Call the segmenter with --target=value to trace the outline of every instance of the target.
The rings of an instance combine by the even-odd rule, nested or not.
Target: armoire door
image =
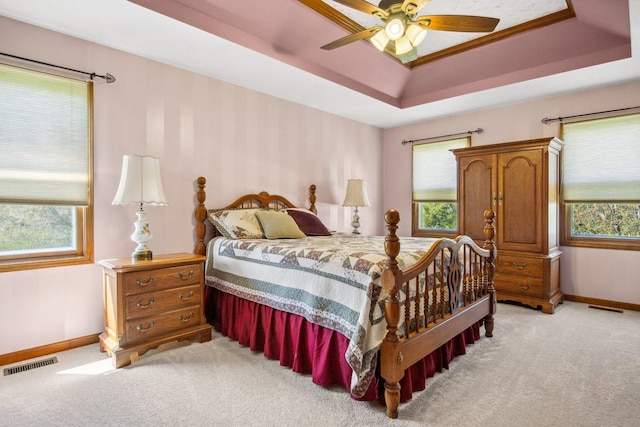
[[[460,232],[478,241],[484,241],[484,222],[480,219],[484,218],[484,210],[495,209],[494,200],[497,194],[496,183],[497,168],[495,155],[460,157],[459,161],[458,194],[461,208],[458,213]],[[498,216],[496,222],[501,221]]]
[[[531,149],[498,154],[497,235],[497,247],[503,250],[542,252],[543,230],[542,218],[545,211],[543,204],[545,192],[543,154],[541,149]]]

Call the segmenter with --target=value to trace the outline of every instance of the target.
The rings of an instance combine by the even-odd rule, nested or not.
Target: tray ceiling
[[[331,51],[319,47],[350,33],[345,27],[306,5],[313,0],[108,0],[30,0],[26,2],[0,0],[0,15],[23,21],[210,76],[225,81],[365,123],[384,128],[599,86],[640,79],[640,52],[633,41],[640,40],[640,0],[432,0],[422,13],[493,16],[502,20],[488,41],[483,35],[430,31],[423,43],[422,57],[410,64],[404,64],[374,48],[368,40],[361,40]],[[329,0],[324,1],[336,14],[365,28],[371,18]]]
[[[422,57],[407,66],[375,49],[366,39],[329,51],[321,50],[320,46],[348,34],[344,27],[309,7],[310,1],[276,0],[258,2],[251,0],[131,0],[138,4],[349,88],[399,108],[405,108],[477,91],[629,57],[631,53],[628,1],[564,0],[433,0],[420,12],[431,14],[464,14],[496,17],[502,20],[493,35],[466,34],[437,31],[428,32]],[[343,16],[365,27],[375,23],[375,19],[328,0],[324,4],[334,7]],[[465,44],[465,48],[439,58],[420,63],[423,59]],[[487,42],[478,41],[484,37],[491,37]]]

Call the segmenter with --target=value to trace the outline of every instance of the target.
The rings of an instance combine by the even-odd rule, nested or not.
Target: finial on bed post
[[[206,251],[204,240],[206,233],[206,228],[205,221],[207,217],[207,211],[204,203],[206,199],[205,184],[206,186],[206,178],[202,177],[197,177],[197,185],[198,189],[196,195],[198,203],[194,213],[196,221],[196,234],[197,242],[194,251],[195,254],[204,255]]]
[[[404,367],[402,363],[402,354],[398,351],[399,339],[397,329],[400,318],[400,302],[398,296],[399,289],[397,277],[401,272],[398,266],[397,257],[400,251],[400,240],[396,234],[400,217],[398,211],[392,209],[385,212],[385,221],[388,232],[384,242],[384,247],[387,258],[386,264],[382,274],[381,284],[390,293],[385,300],[385,318],[387,325],[387,333],[382,344],[384,349],[381,353],[381,373],[385,381],[385,393],[386,415],[391,418],[397,418],[401,387],[399,382],[404,374]]]
[[[490,255],[485,264],[485,276],[487,279],[487,291],[490,295],[491,301],[490,314],[484,318],[486,336],[491,337],[493,332],[494,324],[493,314],[495,314],[497,305],[496,298],[496,293],[494,285],[495,269],[494,259],[495,257],[495,228],[493,223],[495,218],[495,212],[492,210],[484,210],[485,223],[484,230],[485,238],[484,249],[490,250]]]
[[[400,246],[399,239],[396,233],[400,219],[399,212],[393,209],[389,209],[385,214],[385,220],[388,233],[385,239],[384,248],[385,246],[385,252],[388,256],[386,268],[397,270],[398,268],[398,263],[396,258],[400,251]]]
[[[315,214],[317,214],[317,210],[315,205],[316,199],[316,194],[315,196],[316,190],[316,186],[317,185],[313,184],[309,186],[309,199],[310,205],[309,210],[313,212]]]

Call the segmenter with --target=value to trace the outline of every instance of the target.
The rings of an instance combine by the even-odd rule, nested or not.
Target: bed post
[[[204,203],[206,199],[205,184],[206,186],[206,178],[202,177],[197,177],[197,191],[196,196],[198,203],[194,213],[196,224],[196,234],[197,242],[193,253],[200,255],[205,255],[206,249],[204,242],[204,240],[206,233],[206,228],[205,221],[207,217],[207,211]]]
[[[487,287],[487,291],[490,296],[490,313],[484,318],[485,336],[492,337],[494,325],[494,320],[493,316],[496,312],[497,301],[496,300],[496,293],[494,285],[495,267],[494,261],[495,253],[495,228],[493,224],[495,216],[495,212],[492,210],[484,210],[485,223],[484,230],[485,238],[484,249],[490,250],[490,255],[485,265],[485,276],[488,280]]]
[[[398,351],[399,339],[396,329],[400,319],[400,302],[398,296],[399,288],[397,282],[397,276],[401,274],[396,257],[400,251],[400,240],[396,234],[400,217],[398,211],[391,209],[386,212],[385,217],[386,227],[388,231],[384,244],[387,261],[381,278],[383,287],[390,293],[385,302],[385,318],[387,325],[387,333],[381,347],[381,374],[385,381],[385,391],[386,415],[391,418],[397,418],[400,399],[400,380],[404,374],[402,366],[402,354]]]
[[[312,212],[317,215],[317,209],[315,205],[316,199],[316,194],[315,196],[316,190],[316,186],[317,185],[313,184],[309,186],[309,199],[310,205],[309,210]]]

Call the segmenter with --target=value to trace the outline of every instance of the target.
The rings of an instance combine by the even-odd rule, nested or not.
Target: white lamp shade
[[[366,207],[370,206],[370,202],[368,197],[365,180],[360,179],[349,179],[345,199],[342,206]]]
[[[125,155],[123,159],[122,171],[119,185],[113,203],[114,205],[137,204],[145,204],[163,206],[167,206],[167,200],[163,188],[161,180],[159,160],[151,156]]]

